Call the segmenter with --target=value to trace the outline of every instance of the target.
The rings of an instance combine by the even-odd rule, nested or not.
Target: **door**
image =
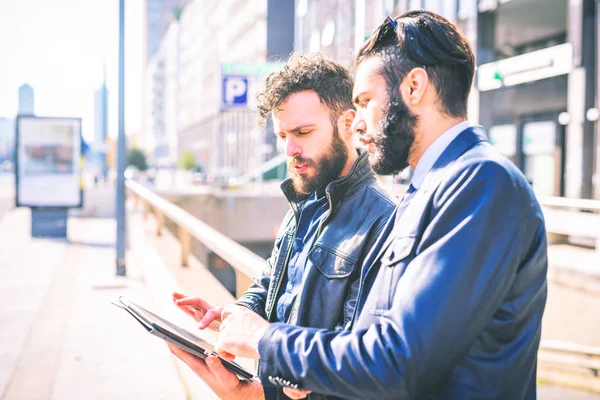
[[[564,127],[557,122],[557,114],[533,117],[525,115],[522,119],[520,137],[522,145],[521,150],[521,168],[534,190],[538,196],[559,196],[563,194],[564,188]]]

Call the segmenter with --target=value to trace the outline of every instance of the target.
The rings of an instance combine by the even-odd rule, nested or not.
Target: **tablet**
[[[118,302],[111,303],[127,311],[133,317],[150,333],[161,338],[202,359],[212,354],[218,357],[225,368],[244,379],[252,379],[254,375],[235,362],[225,359],[217,354],[212,344],[184,329],[164,319],[142,307],[132,302],[123,296],[119,296]]]

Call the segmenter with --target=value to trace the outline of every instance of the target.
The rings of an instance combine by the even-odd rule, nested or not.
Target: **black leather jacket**
[[[361,154],[348,175],[330,183],[325,190],[330,210],[320,227],[318,236],[308,256],[315,268],[308,271],[304,286],[291,314],[291,323],[302,326],[335,330],[341,330],[352,316],[356,302],[362,261],[373,245],[395,207],[392,197],[384,191],[368,163],[368,153]],[[281,188],[290,203],[291,209],[286,215],[277,236],[273,250],[261,275],[253,278],[254,282],[236,303],[251,309],[269,321],[273,321],[276,313],[275,307],[283,289],[281,282],[287,271],[288,263],[296,230],[298,215],[298,203],[307,198],[295,195],[290,178],[282,183]]]

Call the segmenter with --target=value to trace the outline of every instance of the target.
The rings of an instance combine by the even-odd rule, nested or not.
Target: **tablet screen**
[[[136,304],[132,304],[132,306],[137,308],[140,313],[146,314],[146,318],[151,322],[155,323],[162,328],[169,331],[174,334],[182,337],[188,341],[208,351],[215,352],[214,346],[208,342],[182,328],[177,326],[153,313]]]

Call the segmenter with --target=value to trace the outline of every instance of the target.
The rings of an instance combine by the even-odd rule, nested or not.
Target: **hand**
[[[219,398],[223,398],[235,400],[260,400],[264,399],[264,394],[262,384],[256,379],[249,381],[240,380],[235,374],[227,370],[216,356],[209,356],[203,360],[171,344],[167,343],[172,353],[188,365],[215,393]]]
[[[310,390],[296,389],[285,387],[284,386],[283,391],[285,395],[292,399],[296,400],[297,399],[302,399],[307,397],[311,392]]]
[[[246,307],[235,305],[227,305],[223,310],[221,318],[222,322],[220,327],[220,331],[217,342],[215,347],[219,353],[223,352],[246,358],[259,359],[258,348],[258,344],[264,333],[270,324],[264,319]]]
[[[174,292],[172,295],[174,303],[183,311],[195,319],[199,323],[198,328],[203,329],[208,328],[214,331],[218,331],[221,323],[221,315],[223,307],[215,306],[205,301],[199,297],[187,297],[180,293]]]

